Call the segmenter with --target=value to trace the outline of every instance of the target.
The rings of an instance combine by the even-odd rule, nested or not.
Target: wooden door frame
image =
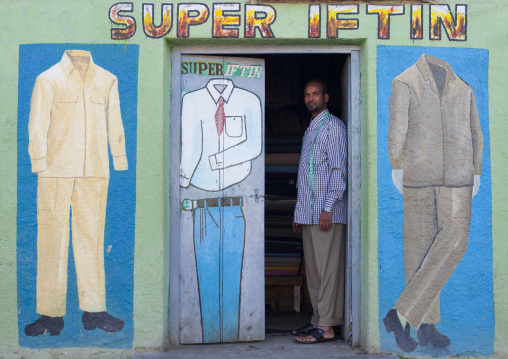
[[[345,321],[352,324],[352,331],[350,340],[357,347],[360,343],[360,311],[361,279],[360,274],[361,262],[360,231],[360,209],[361,199],[360,195],[361,167],[360,151],[361,147],[360,64],[360,46],[302,45],[191,45],[189,46],[175,46],[171,48],[171,62],[170,137],[170,175],[169,240],[170,244],[169,323],[169,342],[171,346],[179,345],[180,295],[179,270],[180,198],[179,184],[180,162],[180,111],[181,104],[180,79],[181,56],[194,54],[227,56],[233,54],[241,55],[262,54],[349,54],[351,58],[351,70],[350,97],[348,107],[349,116],[348,121],[348,184],[348,251],[347,266],[349,274],[348,282],[352,284],[346,288],[346,314]]]

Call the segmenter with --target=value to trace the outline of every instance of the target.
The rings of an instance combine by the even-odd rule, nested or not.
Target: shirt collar
[[[216,104],[219,100],[222,96],[224,100],[227,103],[229,99],[234,88],[234,84],[231,80],[227,79],[211,79],[206,86],[207,89]],[[216,89],[214,85],[225,85],[226,87],[222,93],[221,93]]]
[[[330,110],[326,109],[320,113],[313,119],[312,120],[309,126],[310,128],[314,130],[315,129],[318,127],[321,121],[329,112],[329,111]]]
[[[446,82],[445,89],[450,82],[456,80],[456,76],[453,70],[450,65],[446,62],[435,57],[429,55],[423,54],[419,59],[416,64],[418,68],[425,80],[425,81],[430,83],[437,94],[438,90],[435,81],[434,76],[429,66],[429,63],[443,67],[446,71]]]
[[[87,71],[86,78],[93,71],[93,67],[94,63],[90,52],[82,50],[66,50],[61,60],[61,64],[67,76],[69,76],[76,69],[72,60],[72,56],[80,56],[89,58],[89,65]]]

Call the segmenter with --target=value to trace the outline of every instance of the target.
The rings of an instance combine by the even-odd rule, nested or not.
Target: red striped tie
[[[224,128],[225,119],[224,104],[224,98],[220,97],[215,115],[215,121],[217,129],[218,135],[219,137],[222,133]]]

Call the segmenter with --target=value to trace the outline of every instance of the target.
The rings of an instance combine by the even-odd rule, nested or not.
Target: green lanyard
[[[316,132],[316,134],[313,141],[311,141],[310,145],[311,149],[310,156],[310,184],[311,204],[311,212],[312,210],[311,217],[311,222],[313,225],[313,209],[312,211],[313,205],[313,154],[314,144],[316,140],[321,128],[328,117],[330,113],[328,113],[321,121],[319,126]],[[302,154],[303,152],[303,143],[302,145]]]

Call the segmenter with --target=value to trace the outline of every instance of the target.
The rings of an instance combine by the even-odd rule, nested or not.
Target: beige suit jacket
[[[32,164],[32,172],[39,173],[39,177],[55,177],[72,178],[76,177],[109,178],[108,142],[112,154],[115,170],[126,170],[128,166],[125,148],[124,130],[121,117],[117,78],[109,72],[94,64],[90,52],[77,50],[66,50],[61,61],[37,77],[32,94],[29,122],[29,152]]]
[[[390,114],[388,140],[389,157],[392,169],[404,169],[403,184],[410,187],[441,186],[472,186],[474,175],[481,175],[482,161],[483,138],[473,91],[469,85],[456,75],[448,63],[428,55],[422,55],[416,64],[407,69],[393,80],[389,108]]]

